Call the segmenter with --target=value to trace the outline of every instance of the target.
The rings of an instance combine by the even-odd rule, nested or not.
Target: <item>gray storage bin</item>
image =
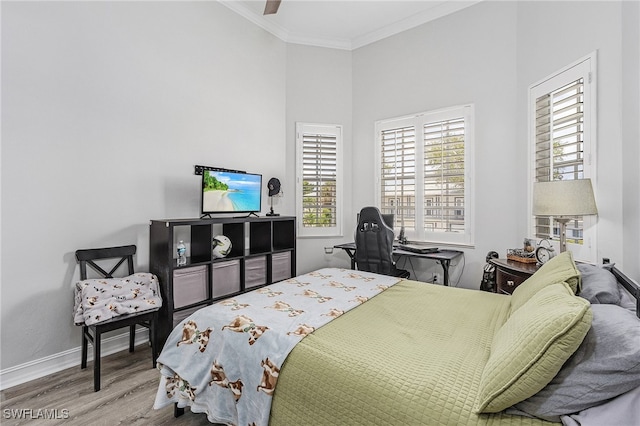
[[[207,299],[207,267],[205,265],[174,270],[173,277],[173,288],[174,308],[178,308],[195,303],[200,302]]]
[[[212,265],[212,287],[213,297],[223,296],[240,291],[240,260],[228,260],[230,261],[217,262]]]
[[[267,256],[261,256],[257,257],[245,258],[245,288],[249,288],[267,284]]]
[[[272,282],[276,282],[287,279],[292,277],[291,264],[291,252],[282,252],[280,253],[274,253],[272,256]]]
[[[174,312],[173,317],[173,327],[175,328],[178,324],[189,316],[193,313],[202,308],[202,306],[199,306],[191,308],[185,310]]]

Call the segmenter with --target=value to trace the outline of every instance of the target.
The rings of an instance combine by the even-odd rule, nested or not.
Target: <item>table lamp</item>
[[[590,179],[578,179],[574,180],[559,180],[548,182],[535,182],[533,188],[533,215],[540,216],[552,216],[560,225],[560,252],[566,251],[566,225],[572,216],[578,216],[593,215],[597,214],[597,209]]]

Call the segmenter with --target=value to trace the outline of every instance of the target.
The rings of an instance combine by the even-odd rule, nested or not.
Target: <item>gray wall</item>
[[[294,202],[295,180],[295,122],[343,125],[344,154],[347,159],[344,163],[344,176],[345,188],[344,201],[348,206],[353,190],[351,177],[353,172],[351,163],[352,153],[351,133],[352,97],[352,54],[348,51],[291,44],[287,48],[286,130],[288,143],[287,154],[287,185],[288,191],[285,195],[285,199],[291,202],[291,211],[295,212]],[[352,230],[345,228],[345,236],[336,238],[306,238],[298,240],[298,272],[306,272],[326,266],[341,266],[348,267],[349,263],[338,255],[325,254],[324,247],[331,247],[352,238]],[[351,213],[347,209],[346,218]]]
[[[622,73],[621,38],[623,25],[621,3],[615,2],[594,2],[524,2],[518,6],[518,57],[517,68],[518,76],[519,140],[526,140],[526,90],[529,85],[542,79],[559,69],[597,50],[598,59],[597,70],[597,167],[594,190],[597,196],[598,218],[598,259],[608,257],[620,264],[624,262],[622,242],[624,227],[622,214],[624,171],[620,165],[623,158],[621,124],[623,99],[630,95],[622,90]],[[542,31],[539,22],[546,22]]]
[[[435,21],[361,48],[354,52],[354,152],[358,152],[358,173],[353,176],[353,186],[359,189],[353,196],[353,211],[374,201],[374,124],[377,120],[470,103],[475,103],[475,224],[475,248],[464,249],[466,261],[455,267],[453,278],[458,278],[464,269],[460,286],[478,288],[486,254],[490,249],[504,253],[506,248],[519,245],[525,235],[514,209],[519,191],[526,181],[512,178],[522,175],[526,162],[526,139],[517,144],[514,111],[516,100],[516,2],[511,2],[481,3]],[[420,265],[414,260],[419,278],[428,279],[440,268],[430,261]]]
[[[196,217],[199,213],[199,176],[194,176],[193,165],[200,164],[248,170],[270,178],[285,169],[285,114],[286,44],[216,2],[2,2],[2,28],[2,369],[79,347],[80,329],[72,325],[72,285],[78,274],[74,254],[75,249],[137,243],[139,270],[148,266],[148,224],[150,219]],[[265,195],[262,211],[269,210]]]
[[[527,235],[527,157],[527,103],[529,86],[594,51],[598,51],[597,198],[599,211],[598,224],[598,258],[610,257],[637,279],[639,259],[637,250],[639,210],[638,143],[638,4],[634,2],[534,2],[484,2],[416,28],[356,50],[353,56],[354,95],[353,132],[353,151],[357,153],[358,172],[353,178],[354,193],[351,217],[362,206],[373,202],[375,188],[370,183],[374,175],[374,121],[424,111],[471,102],[476,106],[475,151],[475,248],[464,249],[466,260],[460,286],[477,288],[487,250],[495,250],[504,255],[507,248],[520,246],[523,237]],[[423,264],[418,275],[427,278],[439,267]]]
[[[622,93],[622,145],[621,149],[623,182],[622,196],[623,200],[622,214],[624,227],[623,232],[623,259],[625,272],[640,281],[640,251],[637,246],[640,239],[640,166],[640,107],[640,2],[627,2],[622,3],[622,74],[621,81],[623,86]]]
[[[2,2],[2,233],[1,294],[2,372],[50,359],[54,365],[65,353],[77,366],[80,331],[72,323],[72,286],[78,274],[73,252],[78,248],[137,243],[139,269],[148,266],[148,219],[198,216],[198,178],[192,174],[194,163],[244,169],[282,179],[284,196],[276,201],[276,210],[284,215],[295,212],[295,121],[343,124],[345,145],[345,234],[343,238],[298,240],[298,273],[328,265],[348,266],[344,253],[324,254],[323,247],[351,239],[357,210],[374,201],[373,134],[375,120],[470,102],[476,104],[475,248],[466,249],[462,286],[478,288],[486,252],[519,245],[526,232],[527,139],[526,104],[528,85],[598,49],[598,185],[600,254],[616,261],[635,278],[639,279],[639,150],[639,8],[637,2],[482,2],[457,13],[350,52],[284,43],[215,2]],[[551,15],[586,21],[575,36],[553,25],[543,25]],[[438,267],[426,263],[417,265],[422,279]],[[560,41],[551,47],[545,42],[552,37]]]

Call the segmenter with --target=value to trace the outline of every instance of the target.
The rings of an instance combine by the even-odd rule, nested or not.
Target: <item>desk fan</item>
[[[279,216],[279,214],[274,213],[273,206],[273,197],[279,195],[281,191],[281,184],[278,178],[273,177],[269,180],[267,185],[268,189],[268,195],[270,198],[270,212],[265,215],[268,216]]]

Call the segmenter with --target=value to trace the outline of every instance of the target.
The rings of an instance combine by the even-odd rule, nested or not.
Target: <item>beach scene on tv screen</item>
[[[238,211],[243,212],[260,211],[261,175],[206,170],[204,172],[203,185],[203,204],[202,208],[203,212],[229,212]]]

